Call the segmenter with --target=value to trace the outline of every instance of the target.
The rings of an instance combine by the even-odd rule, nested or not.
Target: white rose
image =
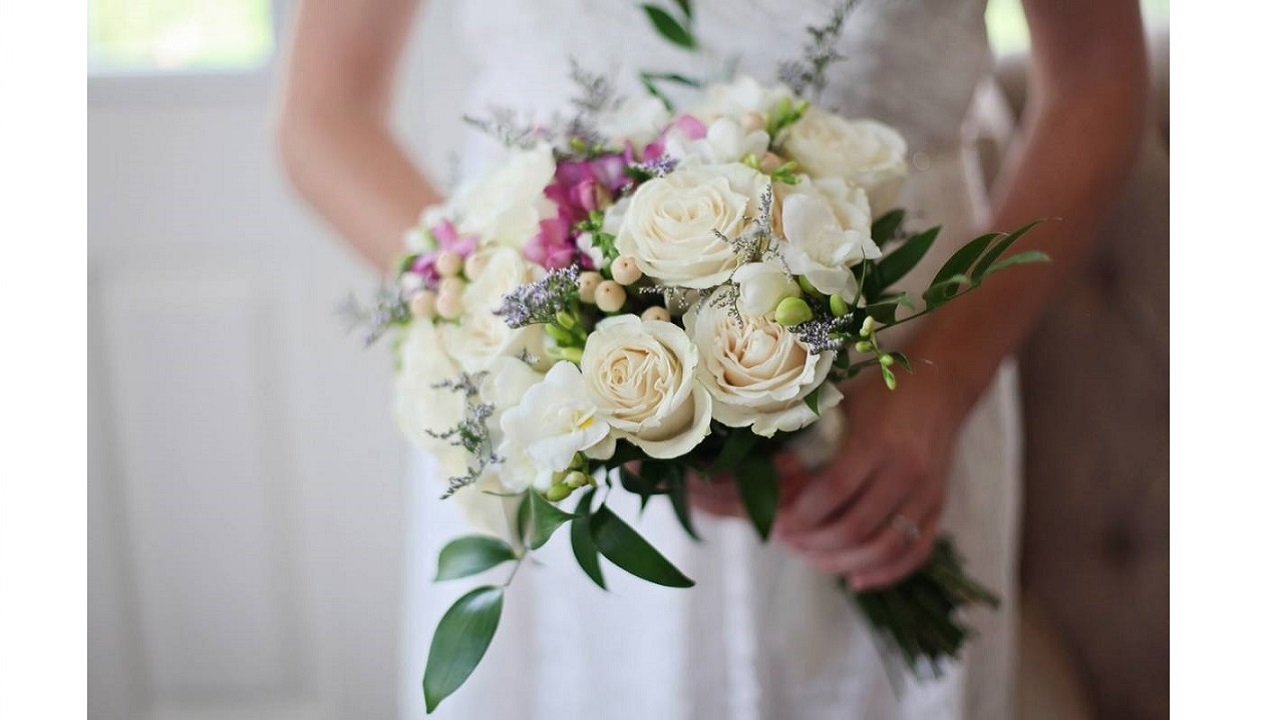
[[[567,469],[577,453],[590,449],[606,440],[610,434],[610,427],[602,418],[577,366],[563,361],[556,364],[540,382],[528,389],[519,403],[502,414],[501,422],[504,438],[497,455],[504,458],[523,455],[532,467],[532,474],[517,466],[514,472],[499,471],[505,485],[511,490],[520,491],[531,485],[541,492],[551,487],[553,474]]]
[[[511,329],[502,317],[493,313],[501,304],[502,296],[520,285],[534,280],[538,270],[536,266],[522,258],[519,252],[509,248],[496,248],[484,251],[483,271],[468,284],[462,296],[463,312],[457,323],[443,323],[439,326],[447,351],[463,370],[473,373],[487,370],[494,359],[503,356],[519,356],[523,349],[540,358],[543,351],[544,334],[540,326],[529,326],[518,329]]]
[[[398,347],[398,368],[394,391],[394,414],[399,429],[412,444],[437,454],[450,447],[447,442],[430,437],[426,431],[443,432],[457,424],[464,416],[465,406],[463,398],[450,390],[433,386],[443,381],[456,378],[462,371],[444,349],[444,341],[437,325],[425,320],[415,320],[406,330]]]
[[[751,76],[742,75],[727,83],[718,83],[710,85],[706,90],[703,100],[690,113],[707,123],[723,116],[738,117],[750,113],[767,113],[782,99],[796,100],[790,90],[784,86],[763,86]]]
[[[614,145],[621,146],[628,142],[635,148],[642,148],[656,139],[662,130],[671,120],[671,114],[659,99],[650,95],[628,97],[617,109],[601,114],[596,126],[600,133]]]
[[[812,108],[786,132],[782,147],[783,151],[800,165],[803,171],[815,177],[838,177],[845,178],[866,190],[875,218],[893,208],[906,173],[906,143],[903,137],[891,127],[873,120],[848,120],[816,108]]]
[[[789,330],[768,316],[742,315],[740,323],[716,294],[700,302],[685,318],[686,331],[697,347],[700,361],[697,369],[698,381],[711,393],[713,418],[731,427],[750,427],[755,434],[771,438],[777,431],[794,431],[812,423],[819,418],[805,401],[807,395],[820,387],[817,405],[819,413],[837,404],[842,396],[836,388],[825,381],[833,361],[833,353],[812,354]]]
[[[716,120],[708,127],[705,137],[695,140],[675,130],[668,135],[665,152],[682,165],[729,163],[741,162],[746,155],[761,157],[768,151],[770,139],[768,134],[763,130],[746,131],[738,120],[726,117]]]
[[[676,458],[688,453],[710,432],[711,400],[709,392],[694,380],[698,362],[697,349],[681,329],[672,323],[642,320],[634,315],[620,315],[603,320],[587,338],[581,365],[587,388],[615,436],[629,441],[654,458]]]
[[[554,216],[556,211],[554,203],[544,195],[544,190],[554,180],[555,162],[551,147],[544,142],[526,150],[512,150],[501,164],[478,182],[460,191],[456,204],[457,227],[460,234],[478,236],[482,244],[494,244],[521,249],[528,240],[538,233],[540,220]]]
[[[782,195],[781,228],[786,241],[782,243],[780,249],[787,266],[793,273],[805,276],[814,287],[828,295],[838,294],[850,303],[857,297],[857,281],[850,268],[865,259],[876,259],[882,254],[870,236],[871,215],[866,196],[860,187],[849,193],[846,181],[835,178],[805,183]]]
[[[643,184],[631,199],[615,241],[619,253],[635,256],[641,271],[663,283],[691,288],[708,288],[722,283],[729,278],[738,261],[732,246],[717,237],[717,232],[729,237],[737,236],[755,216],[759,199],[770,183],[766,176],[744,165],[733,163],[682,168]]]
[[[773,312],[781,301],[788,297],[800,297],[802,290],[786,269],[773,262],[754,262],[742,265],[733,273],[732,280],[739,285],[740,293],[738,304],[741,311],[750,315],[766,315]]]

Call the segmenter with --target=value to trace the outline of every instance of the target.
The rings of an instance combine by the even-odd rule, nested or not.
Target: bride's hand
[[[918,374],[903,378],[896,391],[888,391],[877,373],[866,373],[851,384],[843,404],[848,420],[845,442],[823,469],[811,475],[793,500],[780,508],[777,537],[817,570],[842,576],[858,591],[890,586],[922,565],[932,551],[945,498],[953,437],[963,413],[954,409],[941,387],[933,387]]]

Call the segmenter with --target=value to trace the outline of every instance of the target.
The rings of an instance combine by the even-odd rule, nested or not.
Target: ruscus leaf
[[[877,262],[875,274],[875,287],[881,291],[889,288],[914,268],[926,254],[935,241],[941,229],[939,225],[909,238],[898,248],[881,259]]]
[[[490,645],[499,623],[503,601],[503,588],[485,585],[472,591],[463,596],[448,609],[437,626],[431,644],[422,683],[427,713],[433,712],[442,700],[458,689],[474,670]]]
[[[965,274],[991,242],[993,240],[1001,235],[1001,233],[988,233],[968,242],[953,254],[942,266],[929,285],[936,286],[943,280],[958,275]]]
[[[669,41],[678,46],[691,50],[696,48],[696,41],[687,28],[663,8],[650,4],[642,5],[651,23],[658,32]]]
[[[733,476],[746,512],[762,541],[768,539],[776,513],[779,500],[779,482],[775,466],[768,455],[754,454],[738,466]]]
[[[589,524],[591,504],[594,496],[594,490],[584,493],[575,510],[576,517],[570,524],[570,535],[571,547],[576,560],[587,576],[603,590],[607,589],[599,561],[599,551],[591,537]]]
[[[472,535],[455,539],[449,543],[440,551],[436,581],[450,580],[477,574],[505,562],[516,560],[516,554],[509,544],[495,537],[483,535]]]
[[[590,522],[591,536],[601,554],[621,569],[650,582],[670,587],[691,587],[695,583],[673,565],[635,531],[606,506],[601,506],[592,517]]]
[[[905,217],[905,209],[895,209],[884,214],[873,223],[871,229],[871,235],[874,242],[881,247],[888,241],[894,238],[897,234]]]
[[[562,524],[573,519],[574,515],[564,512],[544,498],[540,493],[531,490],[529,493],[531,506],[531,523],[529,541],[531,549],[537,549],[543,546]]]
[[[997,242],[992,247],[977,263],[973,269],[972,276],[980,280],[986,275],[991,267],[1008,248],[1015,242],[1042,221],[1036,220],[1006,235]]]

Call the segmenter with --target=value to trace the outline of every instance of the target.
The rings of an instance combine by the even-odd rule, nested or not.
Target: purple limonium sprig
[[[503,318],[509,327],[517,329],[530,325],[554,322],[558,312],[569,310],[578,299],[579,291],[577,281],[579,270],[577,264],[551,271],[544,279],[522,285],[503,296],[500,306],[494,313]]]
[[[823,352],[839,350],[849,345],[856,335],[855,316],[853,313],[839,317],[819,317],[792,327],[788,330],[808,347],[810,353],[815,355]]]

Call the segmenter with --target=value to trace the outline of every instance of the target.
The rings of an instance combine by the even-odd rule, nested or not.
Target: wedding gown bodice
[[[637,78],[641,71],[672,72],[705,77],[735,61],[738,70],[766,83],[775,80],[780,62],[799,58],[808,39],[807,26],[822,26],[830,16],[834,0],[694,0],[694,29],[701,51],[691,54],[662,39],[650,26],[638,2],[614,0],[468,0],[462,9],[461,25],[468,54],[478,70],[468,105],[480,109],[493,104],[547,113],[563,109],[573,90],[569,77],[570,56],[590,71],[608,73],[626,93],[644,93]],[[849,14],[837,46],[844,60],[831,66],[822,103],[846,115],[874,118],[900,129],[912,149],[925,151],[954,144],[980,80],[990,72],[990,55],[984,21],[985,0],[858,0]],[[675,12],[675,3],[660,4]]]

